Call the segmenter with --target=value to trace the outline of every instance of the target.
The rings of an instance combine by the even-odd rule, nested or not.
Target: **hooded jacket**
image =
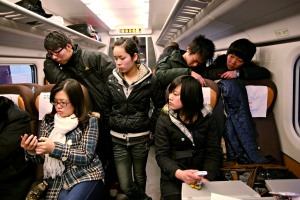
[[[164,93],[158,81],[156,81],[156,77],[152,75],[151,69],[141,64],[139,66],[139,79],[130,85],[126,82],[121,72],[116,68],[110,76],[109,76],[106,90],[105,101],[105,120],[109,123],[110,129],[115,132],[125,134],[129,133],[134,134],[150,131],[154,134],[156,121],[160,111],[164,104]],[[134,143],[129,143],[125,141],[119,140],[113,136],[113,141],[128,145],[132,145]],[[150,109],[150,98],[152,101],[154,108],[151,115],[149,115]],[[149,140],[149,135],[147,135],[147,140]]]

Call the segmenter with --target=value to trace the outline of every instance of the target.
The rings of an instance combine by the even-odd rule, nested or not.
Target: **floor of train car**
[[[148,196],[152,197],[152,200],[159,200],[160,198],[160,169],[157,164],[155,157],[155,147],[151,145],[149,153],[148,158],[146,169],[147,175],[146,192]]]

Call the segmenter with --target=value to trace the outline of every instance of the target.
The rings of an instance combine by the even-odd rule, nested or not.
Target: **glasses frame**
[[[58,56],[59,54],[65,47],[61,48],[58,52],[53,52],[49,53],[48,51],[47,55],[50,59],[52,56]]]
[[[50,102],[53,106],[56,106],[60,105],[61,107],[65,107],[72,102]]]

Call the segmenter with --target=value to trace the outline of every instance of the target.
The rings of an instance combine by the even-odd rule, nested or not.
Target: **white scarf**
[[[61,117],[57,114],[55,114],[54,119],[54,128],[50,134],[49,137],[53,142],[58,142],[64,144],[66,143],[66,138],[65,134],[73,130],[74,129],[78,126],[78,118],[73,114],[68,117]],[[58,176],[62,175],[63,171],[65,170],[65,166],[63,164],[61,160],[56,159],[49,156],[49,154],[45,154],[45,159],[43,167],[44,174],[44,178],[48,178],[51,177],[54,179],[58,174]]]

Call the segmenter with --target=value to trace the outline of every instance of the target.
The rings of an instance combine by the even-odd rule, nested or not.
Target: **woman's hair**
[[[45,37],[44,44],[44,48],[47,50],[55,50],[59,48],[64,48],[69,44],[73,45],[72,44],[71,40],[61,31],[52,31]]]
[[[57,92],[62,91],[63,91],[68,95],[69,99],[72,104],[74,108],[74,113],[78,119],[80,127],[85,128],[88,122],[88,113],[84,100],[84,96],[83,91],[79,82],[73,79],[67,79],[63,81],[56,84],[55,85],[52,89],[50,95],[50,102],[54,102],[54,98]],[[45,120],[49,122],[49,121],[56,113],[55,107],[53,106],[52,112],[46,116]]]
[[[113,50],[115,46],[123,46],[126,52],[132,57],[133,57],[135,53],[139,56],[139,46],[139,41],[137,36],[133,36],[132,38],[126,38],[122,37],[116,40],[112,48]],[[135,64],[140,64],[140,61],[138,56],[138,58]]]
[[[189,122],[193,121],[194,115],[203,116],[198,114],[201,113],[201,109],[203,108],[203,100],[202,87],[200,83],[194,77],[187,75],[183,75],[174,79],[171,83],[168,89],[168,92],[171,93],[177,86],[181,85],[180,99],[182,103],[183,107],[182,106],[181,112],[185,117],[185,122]]]
[[[14,107],[14,102],[11,100],[5,97],[1,96],[0,97],[0,111],[1,109],[0,122],[1,122],[8,119],[8,115],[9,115],[8,113],[11,108]]]

